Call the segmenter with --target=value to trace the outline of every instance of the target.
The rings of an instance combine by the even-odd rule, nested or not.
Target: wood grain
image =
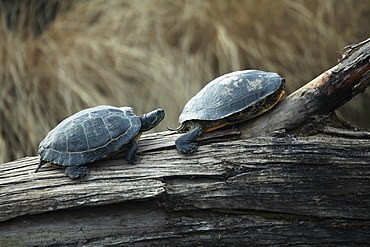
[[[299,137],[288,135],[281,137],[270,136],[248,139],[227,140],[232,136],[239,137],[237,128],[213,132],[212,136],[205,135],[198,152],[190,156],[185,156],[176,150],[174,144],[177,135],[166,132],[144,136],[140,144],[140,163],[131,165],[118,155],[111,159],[92,163],[90,176],[83,180],[71,180],[59,169],[47,165],[37,173],[33,173],[38,163],[38,157],[29,157],[0,165],[0,218],[1,246],[13,245],[57,245],[98,246],[105,245],[150,246],[177,244],[183,246],[206,245],[236,246],[247,243],[256,245],[293,243],[326,244],[335,241],[342,243],[364,243],[370,241],[370,140],[327,136]],[[212,142],[210,138],[216,138],[218,142]]]

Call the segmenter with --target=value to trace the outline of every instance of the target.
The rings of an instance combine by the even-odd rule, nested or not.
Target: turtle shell
[[[49,161],[53,163],[65,166],[79,165],[91,162],[102,158],[109,155],[122,148],[138,134],[141,128],[141,120],[133,112],[132,107],[116,107],[103,105],[83,110],[65,119],[49,132],[45,138],[39,145],[38,152],[42,160]]]
[[[179,117],[179,122],[181,123],[191,120],[218,120],[224,118],[241,111],[259,102],[283,87],[285,83],[284,79],[280,77],[277,73],[267,72],[256,70],[244,70],[226,74],[215,79],[209,83],[192,98],[188,101]]]

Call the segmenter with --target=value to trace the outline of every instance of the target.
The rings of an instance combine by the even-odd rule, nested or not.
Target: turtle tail
[[[38,171],[43,165],[47,163],[48,162],[44,160],[40,160],[39,164],[35,172],[35,173],[38,172]]]
[[[172,129],[168,127],[166,128],[171,131],[176,131],[177,133],[181,133],[188,132],[189,130],[188,125],[183,123],[181,123],[179,127]]]
[[[181,124],[179,127],[175,128],[171,128],[167,127],[168,130],[173,131],[179,131],[181,128]]]

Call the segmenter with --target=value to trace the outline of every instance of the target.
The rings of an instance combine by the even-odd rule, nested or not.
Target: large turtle
[[[215,79],[208,84],[192,98],[188,101],[179,117],[180,126],[176,130],[180,133],[188,132],[176,139],[176,146],[178,150],[184,153],[189,154],[197,150],[198,145],[195,141],[199,135],[205,132],[211,131],[224,126],[241,122],[255,117],[267,111],[277,104],[285,93],[283,90],[285,85],[285,80],[275,73],[256,70],[244,70],[226,74]]]
[[[136,153],[138,146],[138,142],[141,132],[148,131],[160,123],[165,115],[164,110],[158,109],[143,115],[139,117],[134,114],[131,107],[118,107],[103,105],[83,110],[65,119],[49,132],[45,138],[39,145],[38,150],[40,157],[40,162],[36,170],[36,173],[45,163],[49,162],[66,167],[65,172],[69,177],[74,178],[82,177],[88,175],[88,168],[82,164],[89,163],[114,154],[119,151],[127,149],[126,154],[126,159],[131,163],[135,163],[138,159]]]

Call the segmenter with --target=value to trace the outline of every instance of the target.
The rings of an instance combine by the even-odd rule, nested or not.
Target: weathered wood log
[[[198,153],[188,157],[180,154],[174,149],[174,141],[177,136],[166,132],[142,137],[141,163],[131,166],[120,158],[100,161],[91,165],[91,175],[85,180],[71,180],[59,169],[47,166],[38,173],[34,173],[39,157],[29,157],[0,166],[0,193],[1,197],[0,212],[0,235],[2,245],[46,245],[51,244],[96,245],[111,244],[136,246],[155,245],[222,245],[227,246],[296,243],[317,244],[340,243],[367,243],[370,239],[370,140],[324,136],[306,137],[264,137],[203,144]],[[215,132],[220,139],[225,134],[228,138],[239,134],[236,129]]]
[[[133,165],[127,163],[121,154],[92,164],[90,176],[82,180],[71,180],[59,169],[47,165],[34,174],[39,157],[29,157],[0,165],[0,246],[64,245],[91,246],[111,245],[144,246],[233,246],[298,244],[328,246],[339,244],[367,245],[370,241],[370,132],[349,129],[319,121],[308,123],[315,126],[315,136],[298,136],[287,131],[301,127],[311,119],[323,119],[315,115],[325,115],[357,93],[364,90],[369,84],[368,74],[370,53],[368,43],[364,43],[362,47],[351,54],[330,72],[332,76],[323,76],[288,97],[273,110],[252,121],[233,128],[208,133],[202,136],[199,151],[189,157],[175,150],[174,140],[180,135],[169,132],[144,135],[139,143],[140,163]],[[333,71],[338,71],[337,76],[333,76]]]

